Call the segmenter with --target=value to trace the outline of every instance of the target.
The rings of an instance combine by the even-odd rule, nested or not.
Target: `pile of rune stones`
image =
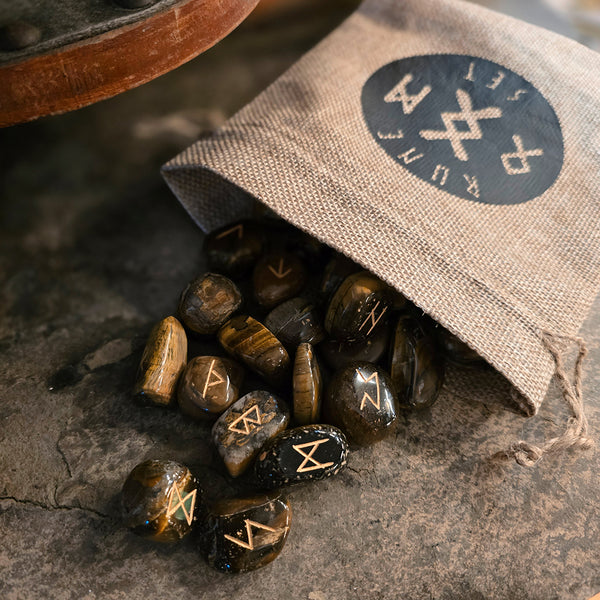
[[[134,394],[145,402],[160,406],[176,406],[191,419],[212,422],[212,439],[232,479],[250,471],[262,495],[222,500],[208,505],[198,481],[186,466],[174,461],[148,460],[136,466],[125,481],[121,495],[124,524],[136,533],[159,541],[176,542],[198,525],[200,545],[209,564],[222,572],[238,572],[256,569],[275,559],[286,541],[291,521],[290,503],[279,489],[295,483],[332,477],[347,465],[348,443],[355,447],[369,445],[391,434],[399,411],[421,410],[435,402],[442,385],[446,358],[464,364],[481,363],[480,356],[445,329],[439,327],[406,299],[373,274],[283,221],[263,215],[260,220],[247,220],[228,225],[206,236],[204,248],[209,271],[192,281],[181,294],[177,318],[170,315],[152,328],[141,361]],[[188,360],[188,336],[216,336],[224,352],[222,356],[196,356]],[[239,397],[246,368],[263,379],[263,387]]]

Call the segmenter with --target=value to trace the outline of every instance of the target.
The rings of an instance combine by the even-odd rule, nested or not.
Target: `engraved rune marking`
[[[517,101],[520,97],[520,96],[528,93],[527,90],[523,89],[519,89],[511,96],[507,97],[508,102],[509,101]]]
[[[456,158],[462,161],[468,161],[469,157],[463,144],[463,140],[480,140],[483,136],[479,123],[480,120],[501,118],[502,114],[501,109],[493,106],[477,110],[473,110],[471,98],[468,93],[459,89],[456,93],[456,97],[461,110],[460,112],[442,112],[441,117],[446,129],[442,131],[440,130],[423,130],[418,133],[423,138],[429,140],[446,140],[450,142]],[[467,123],[468,130],[464,131],[459,131],[454,124],[458,122]]]
[[[362,398],[360,406],[360,410],[363,410],[364,406],[368,400],[376,409],[380,409],[380,388],[378,374],[379,373],[375,372],[369,377],[365,379],[365,377],[359,369],[356,369],[356,373],[362,378],[365,383],[367,383],[375,377],[376,388],[377,392],[376,401],[365,391]]]
[[[405,75],[401,81],[384,96],[385,103],[400,102],[402,105],[403,112],[408,115],[412,113],[416,108],[432,90],[431,86],[427,85],[424,86],[419,93],[415,94],[408,93],[407,88],[408,84],[413,81],[414,77],[410,73]]]
[[[539,156],[543,156],[544,152],[541,148],[538,148],[530,150],[525,150],[522,139],[519,135],[514,135],[513,140],[516,148],[516,152],[503,154],[501,156],[502,162],[507,174],[511,175],[524,174],[531,172],[531,167],[528,160],[528,157]],[[519,167],[513,167],[511,163],[511,159],[515,159],[519,161],[520,165]]]
[[[279,263],[277,271],[272,265],[268,265],[268,269],[279,279],[281,279],[285,277],[292,271],[291,267],[284,271],[283,269],[284,265],[284,260],[280,258]]]
[[[240,240],[243,236],[243,224],[239,224],[221,233],[217,236],[216,235],[216,239],[221,239],[237,231],[238,233],[238,237]]]
[[[329,441],[329,439],[326,438],[320,439],[313,442],[309,442],[292,446],[294,450],[295,450],[305,458],[296,471],[296,472],[300,473],[328,467],[334,464],[334,462],[321,463],[312,457],[313,454],[318,446]],[[307,454],[301,449],[311,447],[311,449]],[[309,460],[313,464],[307,466]]]
[[[464,173],[464,177],[467,182],[468,186],[467,191],[472,195],[479,199],[480,196],[480,192],[478,184],[478,180],[476,176],[470,176]]]
[[[440,186],[444,186],[447,180],[450,171],[448,167],[438,164],[436,167],[432,177],[432,181],[436,181],[438,178],[438,176],[441,172]]]
[[[278,532],[279,530],[245,518],[245,525],[247,536],[247,543],[241,539],[225,534],[224,538],[246,549],[250,550],[254,550],[254,539],[253,535],[252,528],[261,529],[274,533]]]
[[[467,74],[464,78],[466,80],[473,82],[475,81],[474,77],[474,73],[475,63],[471,62],[469,66],[469,70]]]
[[[205,383],[202,395],[205,396],[208,388],[223,383],[225,383],[225,379],[220,376],[215,370],[213,373],[213,369],[216,359],[213,359],[211,363],[207,377]],[[216,380],[210,381],[213,374],[216,378]]]
[[[262,425],[262,416],[257,405],[254,405],[236,419],[229,425],[228,430],[246,435],[248,435],[251,431],[250,424],[258,425]],[[237,424],[241,422],[243,423],[243,429],[238,428]],[[253,412],[254,417],[248,416]]]
[[[492,81],[491,83],[486,85],[486,87],[490,89],[495,90],[505,78],[507,74],[499,70],[496,76]]]
[[[409,164],[424,157],[424,154],[421,153],[411,156],[416,150],[415,146],[405,153],[398,155],[398,158],[402,159],[405,164]]]
[[[367,333],[369,335],[378,322],[387,310],[387,305],[383,310],[379,316],[375,320],[375,314],[378,307],[379,307],[380,301],[377,301],[375,306],[363,322],[359,328],[359,332],[370,319],[372,324]]]
[[[188,525],[192,525],[194,507],[195,505],[197,490],[195,489],[190,492],[182,498],[180,491],[176,483],[174,484],[169,497],[169,502],[167,510],[167,517],[169,517],[181,509],[183,516],[187,521]]]
[[[399,129],[396,133],[389,133],[385,134],[381,132],[378,132],[377,135],[379,139],[387,140],[390,139],[402,139],[404,136],[403,131]]]

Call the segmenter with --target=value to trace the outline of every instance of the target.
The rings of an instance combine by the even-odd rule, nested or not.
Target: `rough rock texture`
[[[182,68],[143,87],[85,110],[0,132],[0,596],[4,600],[51,598],[55,600],[148,600],[156,598],[358,600],[401,598],[432,600],[475,599],[585,600],[600,591],[600,498],[598,494],[599,450],[544,461],[532,471],[513,465],[502,476],[483,476],[480,459],[518,439],[538,440],[561,432],[566,415],[556,389],[551,390],[539,416],[528,421],[496,403],[481,404],[475,380],[453,369],[436,405],[422,413],[403,417],[395,436],[349,455],[348,467],[335,478],[298,487],[288,492],[295,518],[282,556],[262,570],[239,576],[222,575],[204,564],[191,537],[174,547],[160,546],[137,537],[119,525],[117,494],[133,465],[150,458],[167,458],[188,464],[200,478],[210,479],[213,498],[251,491],[250,481],[231,481],[210,444],[210,425],[193,423],[178,412],[133,404],[130,393],[146,336],[155,322],[176,310],[179,292],[204,268],[199,260],[202,236],[159,179],[158,166],[253,97],[342,17],[324,2],[286,22],[249,23],[210,52]],[[600,300],[581,331],[590,345],[584,393],[594,438],[598,438],[600,419]],[[194,340],[190,356],[215,349]]]

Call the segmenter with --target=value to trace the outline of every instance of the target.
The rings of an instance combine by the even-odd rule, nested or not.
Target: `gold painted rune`
[[[213,370],[216,359],[213,359],[210,365],[208,374],[205,383],[202,395],[205,396],[208,388],[223,383],[225,383],[225,379],[220,376],[218,372],[214,371]],[[211,381],[211,376],[215,375],[216,379],[217,380]]]
[[[182,497],[179,489],[176,483],[175,483],[170,493],[167,511],[167,517],[169,517],[181,509],[188,525],[192,524],[194,508],[196,500],[197,489],[193,490],[183,497]]]
[[[365,391],[362,398],[360,406],[360,410],[363,410],[364,406],[368,400],[376,409],[380,409],[380,388],[378,374],[376,371],[370,377],[366,378],[360,370],[356,368],[356,372],[366,384],[374,378],[375,380],[377,393],[376,398],[378,400],[374,401],[370,394]]]
[[[376,318],[375,317],[376,312],[378,307],[379,307],[380,301],[378,301],[375,306],[363,322],[359,328],[359,332],[366,325],[369,320],[371,320],[371,326],[367,332],[368,336],[387,310],[387,305],[383,310],[380,315]]]
[[[280,259],[277,271],[272,265],[268,265],[268,269],[279,279],[281,279],[285,277],[292,271],[291,267],[284,271],[283,269],[284,265],[284,259]]]
[[[248,519],[245,519],[245,524],[247,535],[247,543],[241,539],[225,534],[224,538],[246,549],[250,550],[254,550],[254,539],[252,529],[252,527],[265,530],[271,532],[275,533],[279,530]]]
[[[257,425],[262,425],[262,416],[257,405],[254,405],[246,411],[231,423],[228,428],[231,431],[247,435],[251,432],[250,424]],[[243,429],[238,428],[237,426],[241,421],[243,424]],[[254,417],[249,416],[253,412]]]
[[[303,443],[305,444],[292,445],[293,449],[305,458],[296,471],[296,472],[300,473],[328,467],[334,464],[334,462],[321,463],[314,458],[312,456],[318,446],[329,441],[329,439],[325,438],[311,442]],[[308,454],[303,451],[303,448],[312,447]],[[312,464],[308,465],[309,460]]]
[[[217,236],[216,235],[216,239],[221,239],[237,231],[239,240],[240,239],[242,239],[243,235],[243,224],[239,224],[221,233]]]

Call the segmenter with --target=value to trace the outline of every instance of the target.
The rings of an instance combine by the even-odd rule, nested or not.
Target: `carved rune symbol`
[[[251,520],[249,519],[245,519],[245,524],[247,536],[247,542],[229,535],[225,534],[224,538],[240,546],[249,550],[254,550],[254,539],[252,531],[252,527],[265,530],[274,533],[279,531],[276,529]]]
[[[285,277],[292,271],[291,267],[284,271],[283,269],[284,265],[284,260],[280,258],[279,263],[277,271],[272,265],[268,265],[268,269],[279,279],[281,279]]]
[[[376,371],[370,377],[366,378],[360,370],[356,368],[356,372],[366,384],[373,379],[375,379],[377,393],[376,397],[376,401],[365,391],[362,398],[360,406],[360,410],[363,410],[364,406],[368,400],[376,409],[380,409],[380,388],[378,374]]]
[[[504,168],[509,175],[524,174],[531,172],[531,167],[528,160],[528,157],[539,156],[543,156],[544,152],[540,147],[532,150],[525,150],[522,139],[519,135],[514,135],[512,139],[515,144],[516,152],[503,154],[501,157]],[[520,163],[520,167],[515,168],[511,164],[511,159],[517,159]]]
[[[239,224],[221,233],[217,236],[216,235],[216,239],[221,239],[237,231],[239,240],[240,239],[242,239],[243,235],[243,224]]]
[[[213,369],[216,359],[213,359],[211,363],[207,377],[205,383],[202,395],[205,396],[208,388],[223,383],[225,383],[225,379],[220,376],[216,371],[213,371]],[[211,381],[211,376],[213,376],[217,379]]]
[[[246,435],[248,435],[251,431],[250,424],[258,425],[262,425],[262,416],[257,405],[254,405],[236,419],[229,425],[228,430]],[[241,422],[243,423],[243,429],[238,428],[237,424]],[[248,416],[253,412],[254,417]]]
[[[169,495],[169,502],[167,510],[167,518],[181,510],[183,517],[187,520],[188,525],[192,525],[194,507],[195,505],[197,490],[195,489],[190,492],[182,498],[180,491],[176,483],[175,483]],[[176,514],[176,518],[179,518]]]
[[[497,107],[489,107],[477,110],[473,110],[471,98],[467,92],[459,89],[455,93],[461,112],[442,112],[441,117],[446,128],[445,130],[421,130],[418,135],[427,140],[448,140],[451,144],[456,158],[462,161],[468,161],[469,157],[463,144],[463,140],[480,140],[483,136],[479,123],[480,120],[501,118],[502,110]],[[467,124],[468,130],[460,131],[455,127],[458,122]]]
[[[326,438],[311,442],[303,443],[305,444],[292,445],[293,449],[295,450],[305,458],[296,471],[296,472],[300,473],[328,467],[334,464],[334,462],[321,463],[312,457],[317,447],[321,444],[328,442],[330,440]],[[307,454],[302,450],[311,446],[311,450]],[[309,461],[313,464],[307,466]]]
[[[359,328],[360,332],[370,319],[371,323],[371,326],[367,332],[368,336],[387,310],[387,305],[383,310],[379,316],[375,319],[376,311],[380,304],[378,300],[375,306],[363,322]]]

